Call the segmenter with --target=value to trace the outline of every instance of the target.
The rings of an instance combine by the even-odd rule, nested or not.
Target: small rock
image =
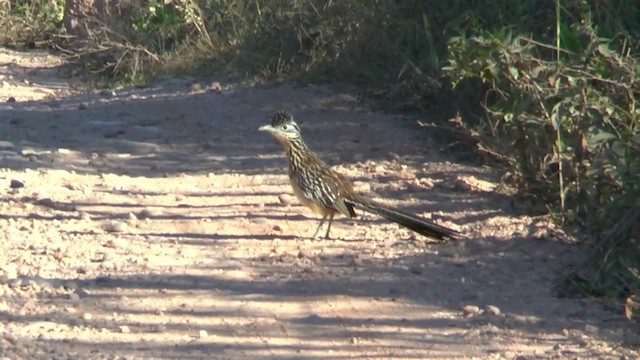
[[[409,269],[410,272],[415,275],[419,275],[422,274],[423,270],[424,269],[418,266],[410,266]]]
[[[198,83],[195,83],[190,86],[190,93],[199,93],[203,91],[203,87],[202,84]]]
[[[467,305],[462,308],[463,314],[465,317],[469,317],[477,314],[480,312],[480,308],[478,306],[472,305]]]
[[[426,178],[421,178],[418,180],[417,181],[423,188],[430,189],[434,187],[434,185],[433,181],[429,178],[424,177]]]
[[[127,222],[130,226],[134,226],[135,227],[138,223],[138,217],[132,212],[130,213],[129,213]]]
[[[251,214],[247,214],[247,218],[250,218],[250,222],[257,224],[264,224],[269,222],[268,220],[262,217],[253,217],[253,215]]]
[[[568,329],[564,328],[563,328],[561,332],[563,336],[568,337],[570,334]]]
[[[82,320],[88,321],[93,319],[93,315],[90,313],[83,313],[82,318],[84,319]]]
[[[273,231],[277,231],[278,232],[282,231],[282,228],[278,225],[274,225],[272,228]]]
[[[290,195],[286,194],[282,194],[278,196],[278,198],[279,202],[283,205],[288,206],[294,203],[295,202],[294,198]]]
[[[14,145],[12,142],[3,140],[1,141],[0,142],[0,150],[10,150],[14,149]]]
[[[216,94],[222,94],[222,87],[220,83],[218,82],[212,82],[210,87],[210,91]]]
[[[16,101],[15,97],[11,96],[8,98],[7,98],[6,102],[9,103],[15,103]]]
[[[198,337],[200,338],[204,338],[208,337],[208,332],[205,330],[200,330],[198,333]]]
[[[81,103],[78,105],[78,109],[80,110],[84,110],[87,109],[87,105],[85,103]]]
[[[37,151],[31,148],[24,148],[19,151],[20,155],[25,156],[37,155]]]
[[[131,332],[130,328],[126,325],[123,325],[119,327],[119,331],[122,333],[129,333]]]
[[[124,232],[128,229],[126,223],[117,221],[114,221],[107,224],[104,229],[105,231],[114,233],[119,232]]]
[[[162,215],[162,213],[161,209],[155,208],[146,208],[139,212],[138,217],[138,218],[143,219],[145,219],[157,217]]]
[[[25,186],[24,182],[20,181],[21,180],[12,179],[10,182],[10,188],[15,189],[22,188]]]
[[[562,349],[562,348],[560,344],[556,344],[553,346],[553,350],[558,351]]]
[[[485,311],[487,314],[494,315],[499,315],[501,312],[499,308],[497,306],[493,305],[487,305],[485,309]]]
[[[18,341],[17,340],[14,336],[8,333],[3,333],[1,337],[3,340],[12,345],[16,345]]]

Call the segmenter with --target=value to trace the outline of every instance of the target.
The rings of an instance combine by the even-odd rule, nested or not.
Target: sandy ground
[[[524,216],[516,201],[495,193],[496,174],[490,170],[453,163],[445,157],[413,119],[373,113],[350,96],[321,87],[300,87],[290,84],[250,86],[222,79],[197,79],[203,91],[190,80],[165,80],[145,89],[74,91],[71,79],[62,78],[61,60],[43,53],[21,53],[0,49],[0,186],[1,190],[0,241],[0,359],[398,359],[402,358],[493,359],[638,359],[639,330],[617,313],[590,299],[558,299],[554,289],[561,275],[583,260],[587,251],[547,223]],[[465,231],[469,239],[445,243],[430,243],[375,216],[335,222],[332,240],[309,240],[319,219],[295,202],[285,175],[285,164],[279,144],[256,128],[281,107],[296,114],[309,145],[354,181],[357,189],[378,199]]]

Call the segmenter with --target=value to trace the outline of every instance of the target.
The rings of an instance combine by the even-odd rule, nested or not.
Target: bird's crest
[[[272,122],[272,126],[275,127],[280,127],[285,124],[290,123],[295,123],[292,115],[286,111],[284,110],[279,110],[274,116]]]

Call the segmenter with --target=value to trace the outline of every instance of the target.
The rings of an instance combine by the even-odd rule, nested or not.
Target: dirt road
[[[298,87],[294,85],[250,86],[224,80],[198,79],[202,92],[188,80],[165,80],[145,89],[72,91],[73,79],[63,79],[60,59],[41,53],[19,53],[2,49],[0,53],[0,187],[2,191],[0,230],[5,237],[0,242],[0,359],[325,359],[476,358],[480,359],[637,358],[638,329],[594,300],[554,298],[554,284],[570,267],[581,262],[586,252],[549,224],[526,217],[516,203],[494,191],[496,176],[490,170],[451,163],[413,120],[370,112],[348,95],[320,87]],[[355,181],[356,189],[384,201],[459,228],[469,235],[468,240],[439,244],[428,243],[372,215],[356,220],[339,219],[332,230],[333,240],[309,240],[318,219],[295,202],[284,174],[285,164],[279,144],[256,128],[280,107],[294,112],[311,147]]]

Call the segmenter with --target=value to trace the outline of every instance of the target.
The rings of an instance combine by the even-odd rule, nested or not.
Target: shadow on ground
[[[0,224],[8,240],[3,244],[7,263],[17,264],[21,273],[3,287],[9,306],[0,307],[0,324],[24,341],[25,357],[42,359],[60,356],[87,358],[135,357],[146,358],[293,358],[316,359],[365,358],[444,358],[520,354],[533,358],[599,356],[610,351],[600,343],[620,344],[632,330],[619,316],[588,300],[555,298],[553,289],[558,277],[577,264],[584,255],[579,247],[563,243],[547,225],[516,214],[523,211],[512,199],[487,190],[457,186],[461,176],[493,180],[489,170],[449,163],[414,121],[367,112],[352,97],[322,88],[302,88],[291,85],[251,86],[221,82],[222,91],[190,92],[190,81],[165,81],[146,89],[131,89],[0,105],[0,152],[6,186]],[[375,217],[337,222],[333,231],[337,240],[312,241],[306,238],[318,221],[296,204],[285,204],[278,196],[289,192],[279,143],[256,129],[283,107],[300,119],[306,141],[330,163],[342,166],[365,191],[399,202],[408,210],[461,226],[470,239],[442,244],[429,244]],[[25,187],[9,189],[9,180],[25,175]],[[476,305],[478,310],[463,314],[464,305]],[[416,185],[420,179],[428,179],[432,186]],[[116,230],[110,228],[114,222],[127,225]]]

